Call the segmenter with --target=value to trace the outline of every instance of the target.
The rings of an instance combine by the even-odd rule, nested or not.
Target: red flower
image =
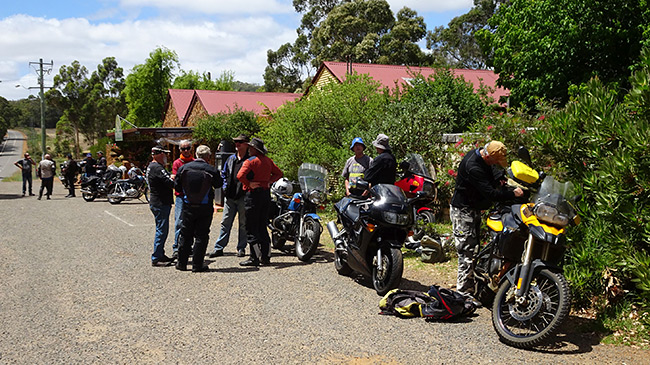
[[[464,141],[462,137],[455,145],[455,147],[459,147],[463,142]]]
[[[450,182],[449,181],[445,181],[445,186],[449,186],[450,184]]]
[[[525,128],[523,128],[520,130],[520,134],[526,134],[527,133]]]
[[[453,169],[449,169],[448,172],[449,175],[455,178],[457,175],[457,174]]]
[[[465,155],[465,153],[463,152],[461,152],[459,153],[460,157],[464,157]]]
[[[493,125],[489,125],[487,128],[487,131],[489,131],[493,128],[495,127]]]
[[[540,115],[538,118],[538,120],[543,121],[541,120],[545,120],[545,116],[544,115]]]

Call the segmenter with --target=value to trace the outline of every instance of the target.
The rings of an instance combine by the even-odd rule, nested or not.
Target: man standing
[[[257,266],[261,263],[265,265],[270,264],[270,240],[267,229],[269,211],[271,202],[270,191],[270,185],[282,177],[283,173],[270,158],[266,156],[267,151],[261,139],[253,138],[249,143],[248,151],[251,157],[245,161],[237,175],[238,180],[243,184],[243,188],[246,192],[245,199],[245,213],[247,234],[251,252],[248,260],[240,262],[240,266]]]
[[[224,164],[221,174],[223,181],[223,191],[225,199],[220,233],[210,257],[214,257],[223,256],[223,250],[229,242],[230,234],[235,216],[238,216],[239,222],[237,252],[237,256],[241,257],[245,256],[245,249],[247,241],[244,196],[242,183],[237,178],[237,174],[241,168],[245,160],[249,159],[248,148],[249,137],[245,133],[233,139],[235,143],[236,153],[229,157]]]
[[[39,164],[37,173],[41,180],[41,186],[40,186],[38,199],[39,201],[42,197],[44,189],[46,189],[46,196],[47,200],[50,200],[50,196],[52,195],[54,175],[56,171],[56,164],[52,159],[50,154],[45,154],[44,158]]]
[[[451,200],[450,212],[456,248],[458,253],[458,270],[456,290],[462,294],[468,296],[474,295],[474,274],[472,268],[474,252],[479,243],[481,218],[481,211],[490,208],[492,202],[510,200],[523,195],[523,189],[517,188],[512,191],[502,185],[493,172],[492,166],[497,164],[503,167],[507,165],[506,155],[507,151],[503,143],[496,141],[491,141],[483,148],[479,148],[469,151],[461,161],[458,169],[455,190]]]
[[[355,137],[352,142],[350,148],[354,152],[354,156],[350,157],[346,162],[341,175],[345,180],[346,195],[357,195],[363,192],[357,191],[356,186],[357,180],[364,178],[364,173],[369,167],[372,160],[369,156],[365,155],[364,151],[366,147],[361,137]]]
[[[67,159],[62,168],[62,172],[66,181],[68,185],[68,189],[69,193],[66,197],[67,198],[71,197],[75,197],[75,192],[74,185],[79,168],[77,162],[73,159],[71,154],[69,153],[66,155]]]
[[[173,247],[173,254],[172,258],[178,258],[178,251],[180,242],[179,239],[182,222],[181,214],[183,207],[183,198],[182,193],[175,191],[174,214],[175,212],[175,233]],[[180,157],[172,163],[172,177],[175,177],[180,167],[189,162],[194,160],[192,153],[192,143],[188,140],[182,140],[179,145]]]
[[[169,226],[169,218],[172,202],[174,182],[164,166],[167,164],[167,157],[165,154],[170,152],[157,145],[151,149],[152,160],[147,169],[146,176],[150,191],[149,203],[150,209],[154,216],[156,228],[154,241],[153,252],[151,258],[152,266],[165,266],[173,260],[166,256],[164,250],[164,245],[168,236]]]
[[[28,186],[29,196],[34,196],[32,189],[32,166],[36,165],[35,161],[31,158],[29,153],[25,153],[24,158],[14,163],[16,166],[21,169],[22,173],[22,179],[23,183],[22,192],[22,196],[25,196],[27,189],[27,184]]]
[[[373,159],[369,167],[365,172],[364,180],[368,181],[373,186],[379,184],[394,184],[397,165],[396,160],[389,145],[389,137],[384,134],[378,134],[375,140],[372,144],[376,149],[378,156]]]
[[[203,265],[213,214],[214,188],[219,188],[222,184],[221,177],[216,169],[206,162],[211,156],[211,152],[208,146],[200,145],[196,151],[196,160],[187,163],[180,167],[175,178],[175,190],[183,195],[183,207],[181,215],[182,224],[180,238],[180,244],[176,269],[186,272],[189,253],[193,245],[192,272],[199,272],[208,271],[208,267]]]
[[[106,172],[107,166],[107,161],[105,157],[104,156],[102,151],[98,151],[97,154],[98,160],[97,158],[97,163],[95,166],[96,171],[100,174],[104,172]]]
[[[90,177],[91,176],[96,175],[96,169],[95,165],[97,164],[96,160],[92,158],[92,154],[88,153],[84,161],[84,172],[86,177]]]

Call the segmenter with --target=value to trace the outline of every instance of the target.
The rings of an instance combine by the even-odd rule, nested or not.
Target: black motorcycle
[[[114,183],[120,178],[122,174],[121,170],[108,169],[102,176],[94,175],[88,176],[84,174],[81,179],[81,191],[83,199],[87,202],[91,202],[98,198],[102,198],[107,197],[109,190]]]
[[[411,229],[414,222],[412,203],[422,198],[421,192],[411,199],[407,199],[403,190],[394,185],[380,184],[368,189],[368,182],[360,181],[356,186],[369,192],[369,198],[345,197],[334,205],[338,218],[338,222],[342,224],[343,229],[339,231],[335,221],[331,221],[326,225],[335,245],[334,261],[337,272],[342,275],[347,275],[354,271],[372,278],[373,286],[379,295],[384,295],[389,291],[398,287],[403,273],[403,260],[401,248]]]
[[[302,261],[308,261],[313,256],[317,249],[322,231],[321,220],[316,211],[325,198],[327,170],[317,164],[303,163],[298,170],[298,178],[302,192],[297,192],[292,195],[293,187],[291,182],[284,178],[277,181],[271,187],[272,198],[274,202],[271,214],[271,221],[269,225],[272,235],[272,247],[276,249],[282,249],[287,240],[294,241],[295,254]]]

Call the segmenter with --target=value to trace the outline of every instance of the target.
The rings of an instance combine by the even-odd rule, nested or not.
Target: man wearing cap
[[[249,259],[240,263],[241,266],[259,266],[260,263],[266,265],[270,264],[270,240],[267,229],[269,211],[271,202],[270,191],[270,185],[284,175],[271,159],[266,156],[267,151],[261,139],[253,138],[249,143],[248,151],[251,157],[244,162],[237,175],[238,180],[242,183],[245,193],[245,210],[247,234],[251,252]]]
[[[384,134],[379,134],[372,143],[379,155],[373,159],[369,167],[365,172],[364,180],[369,182],[371,186],[379,184],[394,184],[397,165],[396,160],[389,145],[389,137]]]
[[[208,271],[208,267],[204,265],[204,258],[209,238],[209,233],[214,211],[213,205],[214,197],[214,189],[222,186],[222,180],[218,170],[207,162],[211,155],[210,147],[201,144],[196,150],[196,159],[183,165],[178,169],[174,184],[175,190],[183,195],[183,208],[181,214],[182,225],[180,235],[180,242],[176,269],[186,272],[189,254],[192,250],[192,272],[199,272]]]
[[[97,164],[96,160],[92,158],[92,154],[88,153],[86,156],[84,163],[84,172],[86,177],[90,177],[91,176],[96,175],[96,169],[95,165]]]
[[[107,161],[102,151],[98,151],[97,154],[98,159],[96,164],[95,167],[96,170],[102,172],[106,172],[107,166]]]
[[[29,192],[29,196],[34,196],[32,188],[33,181],[32,170],[32,166],[36,166],[35,161],[31,158],[29,153],[25,153],[24,158],[14,163],[17,167],[21,169],[22,173],[22,179],[23,183],[22,188],[22,196],[24,197],[27,191]]]
[[[243,185],[237,178],[237,174],[240,170],[244,162],[250,157],[248,153],[248,146],[249,138],[245,133],[233,139],[236,149],[236,153],[230,156],[226,161],[221,172],[221,176],[223,180],[224,206],[219,237],[215,243],[214,249],[210,254],[211,259],[223,255],[223,250],[229,242],[230,234],[235,216],[239,217],[238,233],[237,256],[241,257],[245,256],[245,250],[247,243],[247,237],[245,213],[244,194]]]
[[[150,191],[149,201],[150,209],[154,216],[156,227],[153,252],[151,256],[151,260],[152,266],[165,266],[173,260],[164,254],[164,245],[168,236],[169,228],[169,218],[173,197],[172,191],[174,186],[174,181],[164,166],[168,163],[166,153],[170,152],[160,146],[156,146],[151,149],[152,160],[147,168],[146,176]]]
[[[183,198],[182,193],[175,191],[174,214],[175,212],[175,233],[173,247],[172,245],[173,253],[172,258],[177,258],[180,241],[179,240],[180,232],[182,224],[182,219],[181,214],[183,206]],[[192,143],[188,140],[182,140],[179,145],[180,155],[172,164],[172,178],[175,177],[180,167],[189,162],[193,161],[194,159],[192,152]]]
[[[495,177],[492,166],[498,166],[507,167],[506,155],[507,151],[503,143],[498,141],[491,141],[483,147],[469,151],[462,160],[457,171],[456,186],[451,200],[450,215],[458,257],[457,291],[465,295],[474,295],[474,274],[472,268],[473,256],[475,249],[479,243],[481,218],[481,211],[489,209],[493,202],[510,200],[523,195],[523,190],[519,188],[512,190],[502,185],[501,181]]]
[[[364,178],[364,172],[368,169],[372,159],[364,153],[366,147],[361,137],[357,137],[352,140],[350,148],[354,153],[354,156],[350,157],[346,162],[341,175],[345,180],[346,195],[352,195],[350,194],[358,195],[359,191],[356,191],[356,186],[357,180]]]

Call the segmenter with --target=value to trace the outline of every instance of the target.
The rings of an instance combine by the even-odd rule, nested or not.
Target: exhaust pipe
[[[331,221],[327,223],[327,228],[330,235],[333,241],[335,241],[339,234],[339,231],[336,225],[336,223],[335,221]]]

